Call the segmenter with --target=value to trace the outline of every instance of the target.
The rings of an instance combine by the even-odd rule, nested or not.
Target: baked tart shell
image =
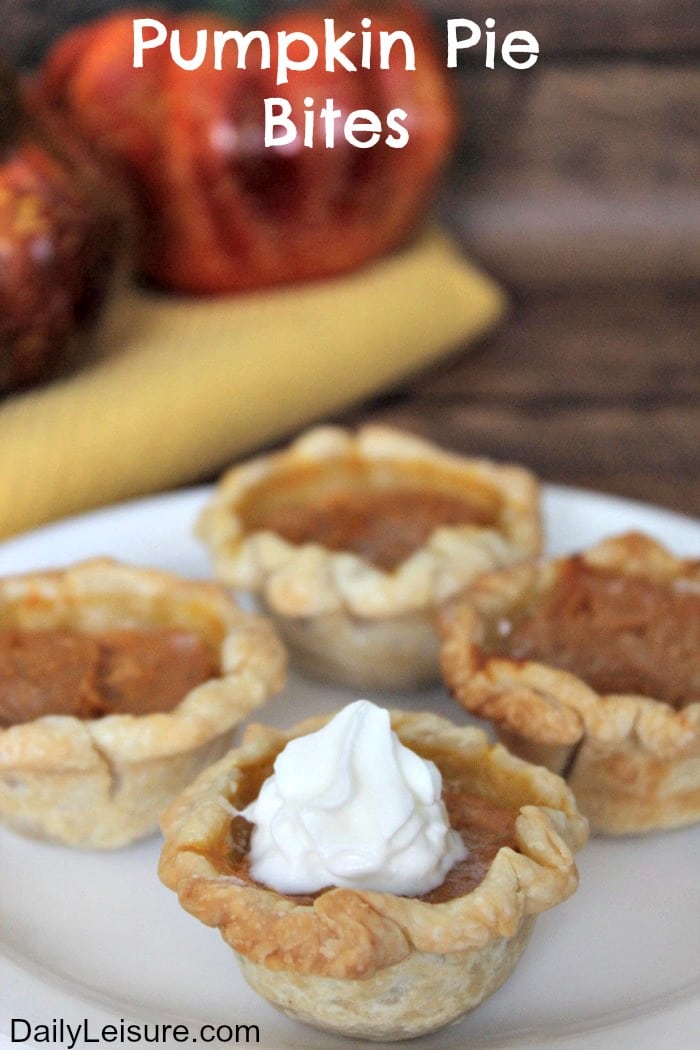
[[[439,680],[439,647],[433,621],[436,607],[480,573],[539,553],[541,542],[539,489],[534,477],[523,468],[455,455],[408,434],[375,424],[353,433],[332,426],[310,430],[283,451],[254,459],[226,473],[199,519],[196,532],[209,548],[216,576],[226,584],[254,595],[262,611],[273,618],[296,664],[312,676],[360,688],[395,690],[414,688]],[[378,506],[374,520],[369,505]],[[407,545],[396,545],[401,534]]]
[[[23,834],[81,847],[115,848],[157,831],[160,811],[202,770],[230,748],[232,729],[282,686],[285,672],[285,653],[270,624],[241,611],[226,592],[217,585],[186,580],[167,573],[123,565],[107,559],[94,559],[60,571],[36,572],[0,580],[0,629],[28,631],[65,630],[93,635],[110,629],[177,628],[191,632],[213,649],[218,675],[197,686],[170,710],[143,714],[119,713],[91,719],[68,714],[47,714],[0,729],[0,820]]]
[[[288,739],[318,730],[328,718],[311,719],[286,733],[256,725],[248,728],[239,747],[202,774],[164,813],[161,824],[165,840],[159,868],[161,880],[177,893],[183,907],[207,925],[215,926],[240,960],[244,976],[258,992],[289,1015],[328,1030],[369,1040],[402,1039],[420,1035],[457,1020],[502,985],[524,949],[536,915],[572,895],[578,879],[573,853],[587,841],[587,825],[561,778],[510,755],[501,745],[490,745],[484,732],[472,727],[460,728],[434,715],[393,711],[392,726],[406,746],[435,761],[445,777],[458,778],[472,792],[516,809],[515,847],[505,846],[497,850],[482,880],[468,892],[439,903],[386,893],[331,887],[310,900],[286,896],[231,874],[221,863],[218,846],[238,811],[253,798]]]
[[[637,532],[611,538],[575,557],[546,560],[484,575],[442,610],[440,618],[442,676],[456,699],[471,713],[492,723],[503,742],[518,755],[563,774],[596,833],[616,835],[689,825],[700,819],[700,701],[700,652],[693,641],[700,629],[700,562],[675,557],[658,542]],[[607,581],[605,585],[629,598],[612,597],[610,627],[601,619],[585,646],[586,674],[572,666],[564,669],[542,659],[509,654],[504,638],[512,628],[538,613],[563,582],[581,571]],[[575,603],[577,615],[591,616],[591,592],[560,601],[561,616]],[[636,661],[654,684],[640,693]],[[673,601],[684,613],[676,625],[671,612],[657,603]],[[617,691],[594,687],[591,682],[605,684],[606,675]],[[655,651],[659,634],[670,652]],[[620,646],[618,662],[608,654],[612,645]],[[636,689],[619,688],[631,674]],[[660,696],[666,677],[670,697]],[[685,691],[686,703],[677,699]]]

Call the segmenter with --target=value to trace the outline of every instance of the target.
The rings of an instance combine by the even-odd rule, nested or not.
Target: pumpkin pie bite
[[[522,757],[544,764],[565,776],[594,831],[610,834],[633,833],[684,825],[700,820],[700,562],[677,558],[653,539],[632,533],[609,539],[577,556],[539,561],[484,575],[442,611],[442,673],[455,698],[470,712],[491,721],[507,746]]]
[[[229,749],[232,729],[284,683],[284,650],[269,623],[242,612],[220,586],[186,580],[164,573],[97,559],[62,570],[37,572],[0,579],[0,819],[19,832],[76,846],[112,849],[156,831],[160,812],[195,775]]]
[[[354,435],[340,428],[324,427],[309,431],[284,450],[235,467],[224,476],[198,521],[197,532],[210,549],[216,575],[226,584],[254,595],[263,611],[272,616],[296,663],[310,675],[353,686],[392,690],[417,687],[438,680],[438,643],[433,623],[435,608],[480,573],[539,553],[541,538],[538,484],[525,469],[449,454],[418,438],[385,427],[368,425]]]
[[[360,700],[332,718],[314,718],[286,732],[259,726],[249,727],[240,746],[202,774],[164,813],[160,877],[188,912],[219,931],[239,960],[245,978],[256,991],[290,1016],[336,1033],[372,1040],[395,1040],[425,1034],[454,1021],[479,1004],[506,980],[526,945],[537,914],[566,899],[576,889],[578,876],[572,853],[586,842],[587,826],[562,778],[518,759],[474,727],[459,728],[434,714],[386,711]]]

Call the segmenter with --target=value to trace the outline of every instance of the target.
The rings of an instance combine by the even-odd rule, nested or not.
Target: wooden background
[[[496,18],[496,31],[527,28],[539,39],[540,60],[529,72],[485,68],[477,58],[460,68],[459,84],[466,118],[463,142],[442,199],[442,214],[472,255],[503,280],[512,297],[511,316],[498,334],[437,372],[419,378],[402,392],[353,414],[353,419],[378,418],[410,426],[451,446],[522,461],[549,480],[618,493],[700,515],[700,99],[700,21],[695,4],[676,0],[474,0],[467,4],[429,0],[438,17]]]
[[[353,419],[380,418],[417,429],[451,446],[522,461],[549,480],[631,496],[700,516],[700,64],[700,21],[697,7],[681,0],[489,0],[430,0],[428,5],[442,21],[446,17],[495,18],[497,32],[528,28],[540,41],[541,59],[531,71],[486,70],[478,58],[460,67],[458,81],[466,120],[462,143],[441,202],[441,214],[473,255],[510,288],[513,305],[508,323],[473,354],[465,354],[386,399],[352,414]]]
[[[524,462],[546,479],[636,497],[700,516],[700,206],[697,194],[700,183],[700,21],[695,0],[461,0],[425,0],[441,31],[447,17],[495,18],[499,37],[513,29],[528,29],[540,39],[541,59],[531,71],[487,70],[476,53],[454,73],[465,119],[460,145],[439,201],[440,218],[472,255],[503,281],[512,296],[512,314],[495,336],[427,374],[346,416],[348,422],[377,418],[409,427],[457,449]],[[3,47],[19,62],[30,64],[63,25],[119,5],[105,0],[0,0]],[[229,5],[261,17],[272,4],[229,0]]]

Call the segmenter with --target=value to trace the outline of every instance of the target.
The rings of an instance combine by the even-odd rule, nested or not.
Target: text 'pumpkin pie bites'
[[[285,660],[283,647],[268,622],[243,613],[221,587],[97,558],[60,571],[37,572],[0,579],[0,819],[20,832],[77,846],[108,848],[120,846],[157,830],[160,811],[196,774],[230,748],[232,729],[283,684]]]
[[[579,881],[572,853],[587,841],[587,824],[560,777],[515,757],[475,727],[460,728],[430,713],[390,712],[360,700],[331,718],[313,718],[288,732],[249,726],[239,747],[202,774],[164,813],[160,876],[187,911],[219,931],[236,954],[249,985],[291,1016],[330,1031],[371,1040],[408,1039],[451,1023],[483,1001],[506,980],[523,950],[537,914],[570,897]]]
[[[473,714],[491,720],[507,746],[530,761],[541,762],[565,776],[594,831],[616,835],[684,825],[700,820],[700,561],[678,559],[654,540],[632,532],[606,541],[580,555],[525,564],[484,576],[445,608],[441,623],[443,634],[442,662],[444,677],[457,700]]]
[[[531,474],[520,468],[451,454],[413,436],[380,426],[366,426],[354,435],[340,428],[322,427],[307,432],[284,451],[257,458],[227,472],[198,521],[198,533],[209,547],[217,577],[227,584],[255,595],[263,610],[274,619],[295,660],[311,675],[360,687],[395,690],[417,686],[438,680],[438,644],[433,623],[434,609],[480,573],[540,552],[541,536],[538,486]]]

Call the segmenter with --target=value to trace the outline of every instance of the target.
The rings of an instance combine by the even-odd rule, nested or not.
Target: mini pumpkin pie
[[[225,583],[255,595],[264,611],[273,617],[296,662],[311,675],[350,685],[391,690],[416,687],[439,679],[438,644],[433,623],[434,608],[480,573],[538,553],[541,540],[538,485],[525,469],[447,453],[415,437],[380,426],[367,426],[354,435],[339,428],[323,427],[309,431],[284,451],[255,459],[226,473],[198,521],[198,533],[210,549],[216,575]]]
[[[108,848],[120,846],[157,830],[160,811],[196,774],[230,748],[232,729],[283,684],[284,651],[270,624],[242,612],[222,588],[97,558],[60,571],[38,572],[0,579],[0,819],[20,832],[77,846]]]
[[[188,912],[219,930],[238,958],[245,978],[256,991],[290,1016],[334,1032],[371,1040],[403,1039],[431,1032],[470,1011],[507,979],[525,946],[537,914],[568,898],[578,884],[573,852],[587,840],[587,825],[564,782],[552,773],[519,760],[475,727],[459,728],[436,715],[374,710],[373,723],[386,719],[386,733],[369,735],[356,722],[375,706],[361,700],[332,718],[311,719],[286,733],[256,725],[248,728],[241,746],[202,774],[164,814],[160,876]],[[282,888],[273,888],[261,875],[275,872]],[[317,799],[309,789],[312,777],[320,778]],[[283,848],[277,859],[271,855],[271,842]]]
[[[485,575],[444,610],[442,662],[445,679],[458,701],[471,712],[493,722],[502,740],[518,754],[564,774],[593,830],[611,835],[684,825],[700,819],[700,562],[676,558],[654,540],[633,532],[605,541],[580,555],[521,565],[507,571]]]

